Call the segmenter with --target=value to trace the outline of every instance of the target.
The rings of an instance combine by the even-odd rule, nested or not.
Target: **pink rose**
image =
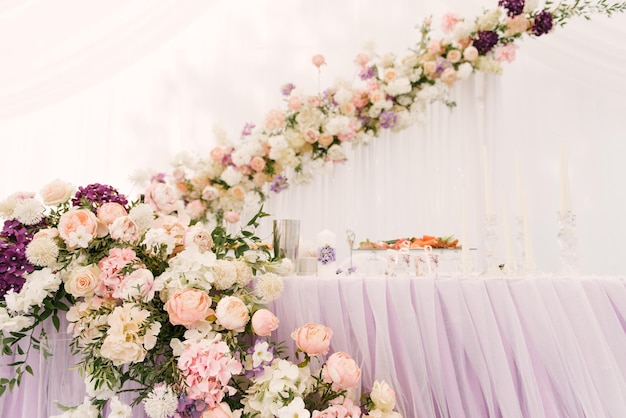
[[[312,63],[318,68],[319,68],[323,65],[326,64],[324,55],[319,54],[317,54],[312,57]]]
[[[220,147],[214,147],[210,152],[210,156],[214,161],[219,162],[221,163],[223,158],[225,154],[224,150]]]
[[[89,234],[91,237],[90,241],[97,236],[103,236],[107,233],[102,234],[99,230],[99,224],[95,214],[89,210],[85,209],[72,209],[62,215],[59,220],[58,228],[59,235],[66,243],[71,242],[75,239],[75,235],[80,234]]]
[[[218,322],[226,329],[238,332],[242,332],[250,319],[248,309],[242,300],[233,296],[226,296],[219,301],[216,308],[215,313]]]
[[[185,247],[195,246],[202,252],[208,251],[212,248],[213,244],[213,240],[210,232],[206,229],[200,224],[196,224],[188,229],[184,236],[183,243]]]
[[[219,190],[215,187],[210,185],[205,187],[202,191],[202,198],[205,200],[210,201],[216,199],[219,195]]]
[[[279,320],[272,312],[267,309],[260,309],[254,313],[252,317],[252,328],[255,334],[262,336],[269,336],[271,332],[277,329],[279,324]]]
[[[265,121],[265,128],[269,131],[273,131],[277,130],[281,128],[285,125],[285,116],[283,111],[279,109],[271,109],[267,115]]]
[[[309,107],[313,108],[321,106],[321,98],[318,96],[309,96],[307,99],[307,103]]]
[[[494,54],[496,61],[501,62],[505,61],[510,63],[514,61],[516,56],[516,51],[518,48],[518,46],[512,43],[506,45],[500,46],[495,49]]]
[[[446,85],[451,86],[457,79],[457,75],[456,70],[453,69],[455,68],[449,67],[444,70],[440,77],[441,81],[445,83]]]
[[[99,207],[97,211],[97,216],[99,220],[109,225],[113,223],[117,218],[128,215],[126,208],[120,204],[116,202],[106,202]]]
[[[309,323],[295,330],[291,335],[299,349],[308,355],[327,354],[329,350],[330,343],[333,333],[332,329],[319,324]]]
[[[187,212],[193,221],[202,217],[206,211],[206,208],[201,200],[194,200],[190,202],[185,206]]]
[[[154,277],[151,271],[144,268],[139,268],[123,279],[119,286],[114,291],[112,295],[114,298],[123,299],[139,299],[147,302],[153,299],[157,289],[155,286]]]
[[[176,182],[183,182],[185,178],[185,171],[184,169],[180,167],[177,167],[173,170],[172,175],[173,177]]]
[[[265,168],[266,164],[265,160],[262,157],[258,156],[254,156],[251,160],[250,165],[252,169],[256,172],[260,172]]]
[[[288,105],[289,109],[296,111],[299,111],[303,103],[302,104],[302,100],[299,96],[295,95],[291,95],[288,101]]]
[[[307,128],[303,133],[305,141],[312,144],[313,143],[317,142],[317,141],[319,137],[319,131],[311,128]]]
[[[454,49],[455,50],[451,50],[448,52],[446,57],[450,62],[455,63],[460,61],[462,57],[462,53],[458,50]]]
[[[48,184],[40,191],[40,195],[42,196],[44,204],[49,205],[55,205],[59,204],[64,203],[70,199],[75,192],[75,188],[70,184],[63,181],[57,179]]]
[[[437,63],[433,61],[428,61],[423,64],[424,72],[428,75],[433,74],[437,69]]]
[[[174,325],[182,325],[188,328],[192,328],[200,321],[204,320],[212,313],[211,306],[212,300],[205,292],[195,289],[188,288],[175,292],[166,303],[164,307],[169,315],[170,322]]]
[[[358,384],[361,375],[361,371],[355,361],[347,354],[343,352],[336,352],[331,355],[326,362],[322,370],[322,377],[326,383],[332,383],[333,390],[338,390],[356,388]]]
[[[364,53],[359,53],[356,57],[355,61],[358,65],[363,66],[365,66],[370,60],[370,56]]]
[[[240,218],[240,216],[239,212],[235,211],[228,211],[224,213],[224,219],[228,222],[232,224],[239,222]]]
[[[436,54],[440,54],[442,51],[442,44],[441,40],[437,39],[431,39],[428,44],[428,51],[429,53],[434,55]]]
[[[152,182],[145,192],[145,201],[153,206],[158,211],[168,214],[177,209],[179,205],[179,201],[177,196],[175,190],[166,184],[158,182]]]
[[[112,224],[109,227],[109,231],[111,238],[117,240],[128,243],[137,243],[141,235],[139,227],[135,221],[128,216],[123,216],[114,220]]]

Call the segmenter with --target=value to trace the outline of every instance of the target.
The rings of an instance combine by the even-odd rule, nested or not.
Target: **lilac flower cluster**
[[[121,205],[125,206],[128,202],[125,196],[119,193],[116,189],[111,186],[96,183],[83,187],[79,187],[77,192],[72,200],[72,206],[92,206],[94,209],[100,206],[104,203],[111,202],[119,203]]]
[[[4,296],[11,288],[18,292],[20,291],[25,281],[24,274],[30,273],[34,271],[34,266],[28,262],[25,254],[27,246],[32,239],[33,234],[28,231],[28,229],[17,220],[6,220],[0,235],[0,300],[4,300]]]
[[[178,404],[176,411],[177,412],[176,416],[182,418],[201,418],[207,408],[207,404],[201,400],[195,400],[190,398],[183,394],[179,399]]]
[[[553,27],[553,17],[551,13],[545,10],[540,11],[535,17],[533,26],[531,30],[532,34],[536,36],[540,36],[549,33]]]
[[[295,85],[292,83],[287,83],[281,87],[281,92],[283,96],[288,97],[295,88]]]
[[[277,175],[274,179],[270,185],[270,190],[275,193],[279,193],[284,190],[288,188],[288,183],[286,178],[282,175]]]
[[[386,129],[393,128],[397,123],[397,115],[395,112],[391,111],[383,111],[379,116],[379,122],[381,127]]]
[[[506,9],[508,17],[514,17],[523,13],[524,6],[525,4],[525,0],[499,0],[498,5]]]
[[[498,42],[499,38],[497,33],[493,31],[477,31],[476,37],[473,41],[473,46],[478,50],[479,54],[483,55],[490,51]]]
[[[245,137],[251,135],[252,131],[256,125],[253,123],[246,123],[242,131],[241,135]]]
[[[318,251],[318,255],[317,259],[319,263],[320,262],[324,265],[336,261],[336,253],[334,248],[329,245],[323,245],[325,246],[319,248]]]
[[[372,78],[376,76],[376,72],[374,67],[370,66],[363,66],[359,73],[359,78],[362,80],[367,80]]]

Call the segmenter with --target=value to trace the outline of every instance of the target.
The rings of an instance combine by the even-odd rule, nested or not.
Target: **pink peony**
[[[312,63],[318,68],[322,67],[321,66],[326,64],[324,55],[319,54],[317,54],[312,57]]]
[[[279,324],[279,320],[272,312],[267,309],[260,309],[253,314],[252,319],[252,328],[255,334],[262,336],[269,336],[271,332],[277,329]]]
[[[212,313],[211,306],[212,302],[210,297],[205,292],[195,289],[188,288],[175,292],[166,303],[164,307],[168,313],[170,322],[174,325],[182,325],[188,328],[192,328],[201,321],[206,319]]]
[[[355,361],[347,354],[343,352],[335,352],[328,359],[322,370],[322,376],[325,382],[332,383],[333,390],[351,389],[357,387],[361,375],[361,371]]]
[[[494,51],[495,59],[499,62],[503,62],[505,61],[510,63],[514,61],[516,56],[516,51],[519,47],[515,44],[509,43],[509,44],[497,47]]]
[[[219,301],[216,308],[215,313],[218,322],[225,328],[229,330],[233,330],[241,333],[250,319],[248,309],[242,300],[233,296],[226,296]]]
[[[295,330],[291,335],[300,350],[309,355],[326,354],[329,352],[330,340],[332,338],[333,332],[331,328],[318,324],[309,323]]]
[[[457,24],[462,20],[460,16],[454,13],[447,13],[442,16],[441,26],[444,33],[448,33],[452,32]]]

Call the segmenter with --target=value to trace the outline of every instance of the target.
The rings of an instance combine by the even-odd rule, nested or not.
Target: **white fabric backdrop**
[[[138,192],[128,177],[139,169],[168,170],[168,160],[182,149],[206,154],[215,143],[213,129],[218,124],[236,141],[244,122],[259,122],[266,111],[281,104],[279,87],[288,81],[309,92],[328,85],[338,76],[349,79],[354,76],[353,58],[371,40],[379,52],[402,53],[418,39],[415,25],[428,15],[454,11],[470,18],[495,2],[483,0],[395,0],[384,5],[372,0],[306,2],[289,0],[230,2],[224,0],[175,2],[138,0],[97,2],[31,0],[26,2],[6,1],[0,5],[0,49],[5,57],[0,75],[0,136],[2,140],[1,197],[18,190],[35,190],[56,177],[81,185],[96,181],[111,184],[131,195]],[[486,142],[493,167],[495,206],[503,226],[502,208],[506,200],[512,219],[517,210],[513,163],[516,153],[521,161],[535,256],[539,268],[550,273],[558,268],[555,213],[558,208],[558,161],[560,140],[567,145],[582,269],[591,273],[624,273],[621,237],[626,235],[626,224],[620,221],[626,205],[619,186],[626,170],[621,163],[625,145],[623,107],[626,48],[623,43],[626,16],[577,21],[542,39],[523,42],[516,62],[505,67],[504,76],[471,80],[454,91],[459,106],[451,112],[436,106],[427,125],[383,137],[378,143],[357,151],[351,161],[314,185],[277,196],[267,208],[278,217],[301,218],[303,238],[314,240],[317,232],[327,227],[337,233],[342,244],[345,228],[354,228],[358,239],[388,239],[404,235],[460,235],[462,190],[468,193],[469,245],[482,248],[482,211],[481,146]],[[309,57],[322,52],[329,62],[319,79]],[[340,246],[340,257],[345,257],[348,249]]]

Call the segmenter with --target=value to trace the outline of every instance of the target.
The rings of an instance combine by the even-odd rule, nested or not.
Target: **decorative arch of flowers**
[[[399,131],[424,120],[427,107],[435,101],[455,106],[448,100],[450,88],[475,72],[501,74],[503,63],[514,61],[519,41],[526,37],[537,38],[550,33],[556,27],[565,25],[574,17],[590,18],[594,14],[612,14],[625,11],[624,3],[609,3],[605,0],[594,3],[589,1],[559,2],[548,1],[540,8],[537,0],[500,0],[497,5],[471,21],[453,13],[445,14],[437,25],[431,18],[425,19],[419,28],[420,41],[401,58],[391,54],[359,53],[354,61],[358,68],[358,79],[356,83],[340,81],[318,94],[301,94],[291,82],[280,88],[286,105],[281,108],[270,109],[261,125],[246,123],[236,144],[221,144],[212,149],[208,159],[196,159],[182,154],[176,163],[172,177],[192,216],[203,221],[237,221],[243,208],[255,209],[273,193],[279,193],[291,184],[308,183],[319,173],[326,172],[332,165],[346,160],[345,146],[366,144],[375,139],[383,130]],[[311,62],[320,70],[326,63],[323,55],[315,55]]]
[[[38,193],[16,193],[0,202],[0,214],[6,220],[0,233],[0,345],[13,370],[12,376],[0,377],[0,397],[20,384],[24,373],[34,373],[27,359],[32,349],[46,351],[45,323],[49,320],[58,332],[65,312],[72,339],[71,348],[79,357],[76,367],[84,377],[88,397],[80,404],[56,417],[100,417],[108,404],[110,416],[129,417],[133,411],[117,395],[133,390],[133,406],[141,404],[150,418],[271,417],[396,417],[394,391],[382,380],[365,389],[361,402],[355,398],[361,373],[356,361],[344,352],[329,353],[332,330],[320,324],[305,324],[291,334],[297,346],[296,359],[290,361],[281,344],[270,339],[280,320],[266,307],[282,291],[281,263],[274,261],[254,231],[264,214],[261,210],[236,234],[230,235],[220,221],[239,222],[241,208],[258,206],[270,192],[279,192],[291,182],[307,181],[323,167],[345,160],[343,145],[369,143],[382,129],[400,130],[421,119],[428,103],[446,101],[449,88],[475,71],[500,73],[501,63],[514,60],[516,42],[525,36],[540,37],[577,16],[588,18],[595,13],[611,14],[626,11],[626,3],[591,2],[584,0],[536,7],[532,1],[503,0],[471,22],[451,13],[442,17],[441,36],[435,36],[431,18],[421,25],[421,39],[415,48],[399,59],[390,55],[358,54],[359,84],[339,83],[320,94],[299,95],[289,83],[282,88],[287,107],[270,111],[261,127],[245,126],[238,146],[217,146],[207,160],[180,159],[171,176],[155,175],[140,198],[132,202],[110,185],[95,184],[77,188],[60,180],[51,181]],[[323,55],[313,56],[313,64],[320,69],[325,64]]]

